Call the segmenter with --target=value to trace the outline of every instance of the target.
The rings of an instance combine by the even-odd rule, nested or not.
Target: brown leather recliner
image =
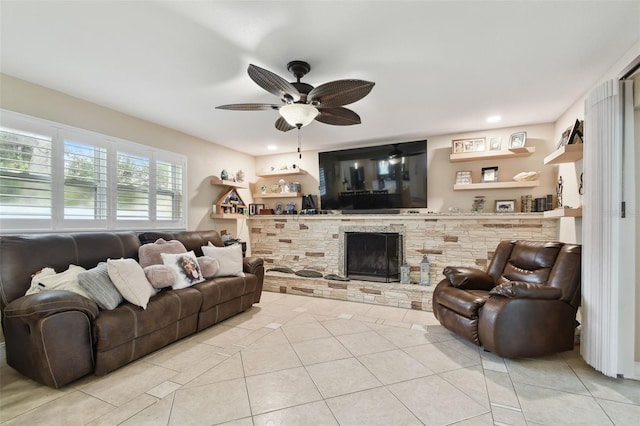
[[[433,309],[436,317],[444,327],[497,355],[508,358],[541,356],[573,349],[576,315],[581,296],[581,246],[554,242],[524,241],[502,241],[498,246],[486,272],[475,268],[459,267],[446,267],[443,272],[446,278],[436,286],[433,296]]]

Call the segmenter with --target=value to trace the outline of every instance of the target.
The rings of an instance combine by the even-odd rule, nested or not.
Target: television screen
[[[427,208],[427,140],[324,152],[319,152],[319,171],[321,208],[325,210],[367,210]]]

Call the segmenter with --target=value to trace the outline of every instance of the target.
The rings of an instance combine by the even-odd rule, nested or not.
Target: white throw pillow
[[[244,277],[243,267],[242,248],[240,244],[235,244],[224,247],[216,247],[210,241],[208,246],[202,246],[203,254],[218,260],[220,267],[218,271],[214,276],[216,277],[227,276],[240,276]]]
[[[176,280],[172,287],[174,289],[180,289],[189,287],[205,280],[202,274],[193,250],[186,253],[161,253],[163,264],[176,272]]]
[[[79,285],[78,275],[86,270],[82,266],[70,265],[67,270],[57,274],[53,268],[44,268],[33,276],[31,282],[31,286],[24,295],[37,293],[44,290],[64,290],[73,292],[89,299],[93,300],[86,290]]]
[[[142,267],[133,259],[128,258],[124,259],[107,259],[108,274],[114,284],[125,300],[146,310],[149,298],[155,294],[155,290],[149,282]]]

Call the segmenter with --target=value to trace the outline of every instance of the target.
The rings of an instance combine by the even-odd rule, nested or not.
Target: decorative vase
[[[224,168],[221,172],[220,178],[223,180],[228,180],[229,176],[227,170],[225,169]]]

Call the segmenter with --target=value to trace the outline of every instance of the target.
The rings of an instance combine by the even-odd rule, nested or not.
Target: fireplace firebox
[[[380,282],[395,282],[400,281],[400,266],[402,262],[402,236],[398,233],[372,232],[345,232],[345,248],[344,252],[345,274],[351,279]]]

